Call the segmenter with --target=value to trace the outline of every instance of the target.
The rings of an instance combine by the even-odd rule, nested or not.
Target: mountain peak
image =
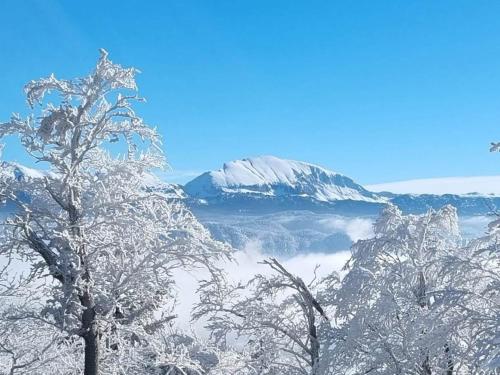
[[[313,164],[297,161],[284,159],[267,155],[226,162],[221,169],[205,173],[185,185],[186,192],[192,196],[200,198],[209,198],[227,194],[240,194],[256,196],[293,196],[308,197],[315,200],[328,202],[330,201],[343,200],[382,201],[377,195],[368,191],[348,177],[334,172]]]
[[[236,186],[252,186],[267,185],[277,183],[295,183],[299,175],[309,175],[315,172],[319,172],[327,174],[332,174],[334,173],[313,164],[283,159],[274,156],[266,155],[228,162],[224,164],[222,169],[212,172],[210,172],[215,180],[219,185],[227,187]]]

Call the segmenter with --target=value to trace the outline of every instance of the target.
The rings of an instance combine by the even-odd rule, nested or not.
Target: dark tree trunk
[[[310,345],[311,357],[311,363],[312,365],[311,374],[314,375],[319,371],[319,360],[320,344],[318,339],[317,330],[315,323],[314,311],[310,311],[309,326]]]
[[[450,348],[448,344],[446,344],[445,347],[445,351],[447,359],[447,366],[446,375],[453,375],[454,368],[454,364],[451,353],[450,352]]]
[[[85,344],[85,357],[84,364],[85,362],[84,375],[99,375],[99,334],[96,319],[96,314],[92,296],[89,292],[85,292],[80,299],[84,309],[82,316],[82,334]]]
[[[84,336],[85,346],[85,362],[84,375],[99,375],[99,339],[97,333],[90,332]]]
[[[424,361],[422,365],[422,375],[432,375],[432,372],[429,361],[429,357],[427,356]]]
[[[81,318],[81,336],[85,341],[84,375],[99,375],[99,334],[96,316],[95,303],[92,292],[89,288],[91,277],[89,269],[86,264],[86,245],[80,245],[77,252],[80,259],[81,266],[84,271],[82,275],[82,280],[87,284],[79,296],[80,302],[83,308],[83,312]],[[71,186],[68,201],[68,212],[74,238],[82,242],[84,236],[80,224],[80,220],[82,215],[79,208],[80,196],[80,192],[75,188]],[[73,154],[73,162],[75,161]]]

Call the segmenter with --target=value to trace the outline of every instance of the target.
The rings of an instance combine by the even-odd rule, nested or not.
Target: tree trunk
[[[424,273],[421,270],[418,275],[418,283],[415,294],[417,298],[417,303],[419,304],[420,308],[424,309],[429,307],[429,300],[428,296],[426,292],[427,288],[426,281]],[[431,369],[429,356],[428,354],[429,350],[426,348],[423,352],[425,356],[424,360],[421,366],[421,371],[422,375],[432,375],[432,369]],[[421,333],[425,336],[425,329]]]
[[[422,369],[422,375],[432,375],[432,372],[429,361],[429,357],[427,355],[421,367]]]
[[[85,364],[84,375],[99,375],[99,334],[97,325],[95,308],[91,294],[87,291],[81,297],[81,302],[84,307],[84,310],[82,316],[82,334],[85,344],[85,358],[84,362]]]
[[[85,346],[85,362],[84,375],[99,375],[99,339],[97,334],[93,332],[90,332],[84,336]]]
[[[84,236],[80,221],[82,215],[79,208],[80,198],[80,191],[73,186],[70,188],[68,200],[68,212],[72,230],[72,234],[78,244],[80,243],[77,253],[80,259],[81,266],[83,270],[82,279],[86,284],[83,291],[79,296],[80,302],[83,308],[83,312],[81,318],[81,336],[85,341],[84,375],[99,375],[99,332],[96,317],[95,303],[92,292],[89,288],[91,281],[90,271],[86,264],[86,247],[83,240]],[[72,155],[72,165],[75,165],[75,155]]]
[[[454,364],[451,353],[450,352],[450,348],[448,344],[446,344],[445,347],[445,351],[447,359],[447,368],[446,375],[453,375],[454,368]]]
[[[310,345],[311,367],[311,375],[316,375],[319,370],[319,359],[320,345],[317,334],[317,329],[315,324],[315,320],[314,311],[311,309],[309,312],[309,329]]]

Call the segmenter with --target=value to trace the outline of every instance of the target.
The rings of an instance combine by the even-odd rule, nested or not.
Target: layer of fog
[[[300,277],[307,283],[313,279],[316,267],[316,276],[321,277],[337,270],[342,276],[342,269],[351,255],[349,248],[344,250],[328,253],[303,253],[290,257],[277,258],[291,273]],[[259,263],[270,257],[257,239],[247,242],[243,250],[234,251],[234,261],[224,263],[220,265],[226,273],[228,280],[233,283],[246,283],[257,274],[269,275],[272,271],[269,267]],[[191,331],[200,336],[204,336],[203,322],[191,322],[190,315],[192,308],[198,301],[197,289],[199,280],[208,276],[202,271],[194,273],[178,271],[175,276],[178,294],[177,304],[175,311],[178,316],[176,323],[179,328]],[[373,220],[365,218],[351,218],[333,217],[322,219],[319,223],[323,226],[323,230],[328,230],[333,233],[342,232],[347,234],[353,242],[373,237]],[[462,235],[466,240],[484,234],[492,217],[482,216],[464,217],[459,219]]]
[[[333,216],[335,217],[320,219],[319,223],[332,233],[342,232],[348,235],[353,242],[363,239],[370,238],[373,234],[373,220],[365,218],[345,218],[337,216]]]
[[[323,277],[334,271],[340,272],[350,256],[349,250],[328,254],[323,253],[305,254],[279,260],[291,273],[300,277],[307,283],[315,277]],[[204,322],[192,322],[190,316],[192,308],[198,301],[197,289],[199,280],[208,276],[206,272],[200,271],[195,273],[189,272],[177,271],[175,275],[178,292],[178,299],[175,311],[178,317],[176,321],[177,326],[181,329],[190,331],[198,336],[204,337],[206,333],[203,328]],[[270,267],[260,263],[270,257],[262,252],[259,241],[250,241],[244,250],[235,251],[233,261],[220,264],[226,275],[228,281],[235,284],[240,283],[246,283],[258,274],[269,275],[273,272]]]

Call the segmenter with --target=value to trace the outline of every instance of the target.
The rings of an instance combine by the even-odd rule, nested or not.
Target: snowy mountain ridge
[[[298,161],[282,159],[272,156],[260,156],[225,163],[221,169],[204,173],[185,185],[185,192],[192,197],[204,199],[227,194],[237,194],[254,196],[271,197],[293,196],[306,197],[322,202],[330,202],[344,200],[371,202],[386,202],[384,198],[367,190],[348,177],[313,164]]]
[[[143,177],[142,182],[144,188],[157,193],[162,194],[168,198],[177,199],[185,199],[186,195],[182,186],[177,184],[173,184],[165,182],[156,175],[151,173],[146,173]],[[14,178],[18,180],[23,179],[41,179],[55,175],[53,173],[45,170],[40,170],[27,167],[15,162],[8,162],[4,161],[0,163],[0,174],[8,178]]]
[[[265,253],[290,255],[300,252],[333,252],[347,249],[358,236],[352,233],[369,229],[373,220],[390,201],[407,213],[422,213],[432,208],[437,209],[447,204],[455,206],[462,217],[486,215],[496,207],[500,207],[500,197],[468,194],[411,194],[383,193],[385,186],[379,186],[380,193],[373,193],[345,176],[309,163],[279,159],[275,157],[265,156],[226,163],[222,169],[202,174],[184,186],[169,183],[154,174],[144,174],[142,183],[145,189],[170,198],[184,201],[197,217],[209,230],[214,238],[231,244],[235,248],[241,249],[253,241],[259,243]],[[2,162],[0,171],[6,178],[27,179],[39,179],[51,175],[47,171],[32,169],[16,163]],[[14,207],[2,207],[0,211],[0,216],[9,212]],[[460,187],[460,181],[452,181],[455,188]],[[462,188],[461,192],[469,190],[469,186]]]
[[[367,189],[346,176],[310,163],[282,159],[272,156],[259,156],[225,163],[222,169],[203,173],[183,186],[166,182],[155,174],[144,174],[144,189],[165,195],[170,198],[184,200],[188,206],[198,213],[205,209],[222,210],[227,213],[248,212],[256,213],[305,210],[354,216],[377,215],[388,202],[392,203],[409,213],[422,213],[431,208],[437,209],[447,204],[455,206],[461,215],[483,215],[491,212],[500,206],[500,188],[496,190],[496,182],[500,182],[500,177],[479,178],[475,177],[468,178],[457,178],[437,179],[438,185],[433,188],[432,180],[392,184],[370,185]],[[13,178],[42,178],[50,176],[50,172],[29,168],[16,163],[2,162],[0,173]]]

